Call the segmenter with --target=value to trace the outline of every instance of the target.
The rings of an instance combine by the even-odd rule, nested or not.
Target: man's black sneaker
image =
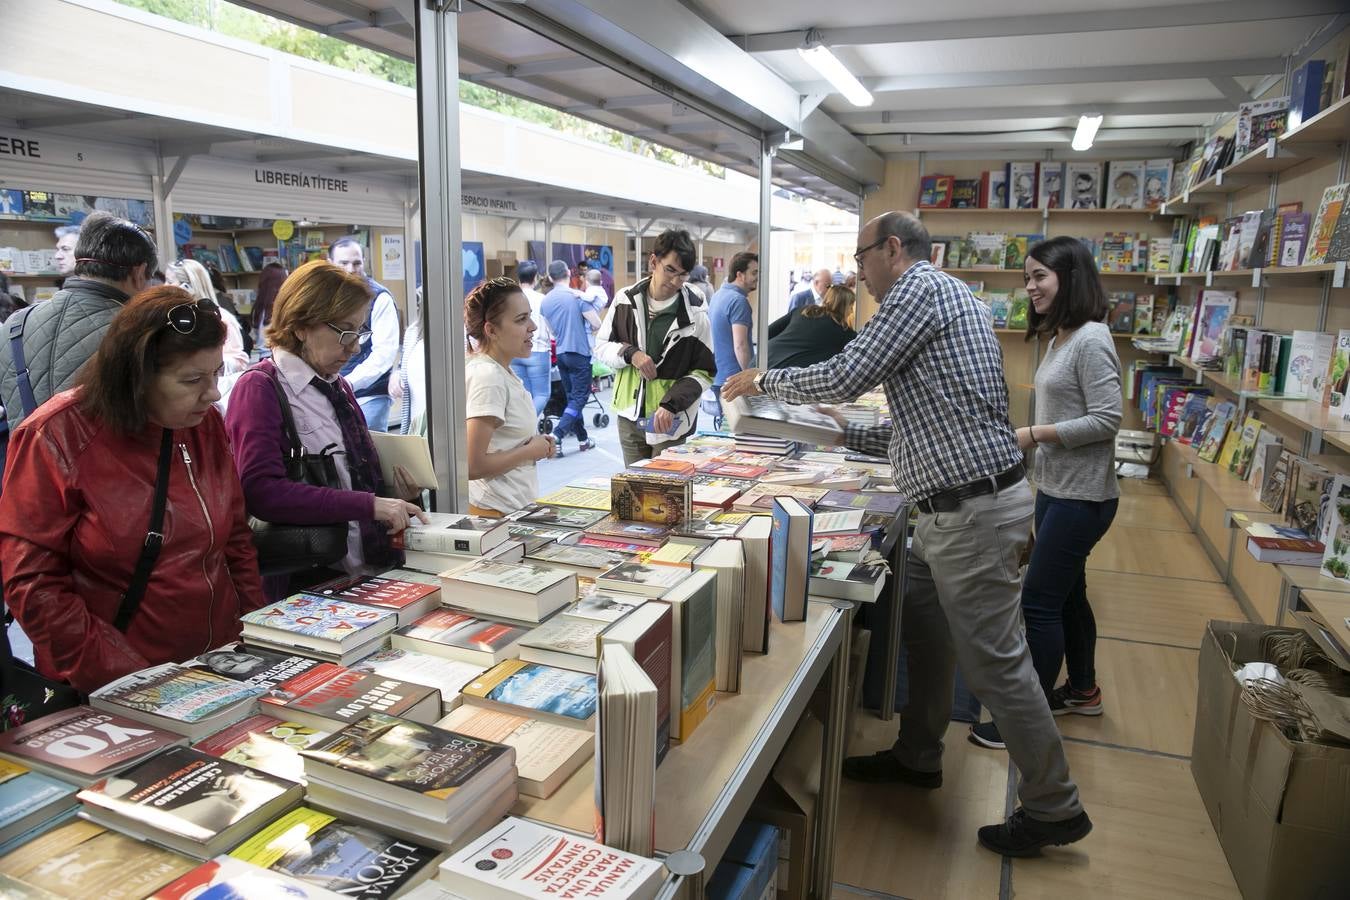
[[[1081,692],[1074,689],[1067,683],[1054,689],[1048,699],[1053,716],[1059,716],[1071,714],[1089,716],[1100,716],[1103,712],[1102,697],[1100,687],[1095,685],[1090,692]]]
[[[991,749],[1006,749],[1006,745],[1001,736],[995,723],[990,721],[972,725],[967,739],[972,743],[978,746]]]
[[[1024,809],[1018,808],[1004,823],[978,828],[978,842],[985,848],[1009,857],[1029,857],[1039,855],[1041,848],[1068,844],[1083,839],[1092,829],[1092,824],[1085,811],[1065,821],[1049,822],[1034,819],[1027,815]]]
[[[872,783],[889,783],[898,782],[925,789],[936,789],[942,786],[942,772],[925,772],[914,770],[899,763],[890,750],[881,750],[872,755],[850,757],[845,760],[842,770],[843,775],[851,780]]]

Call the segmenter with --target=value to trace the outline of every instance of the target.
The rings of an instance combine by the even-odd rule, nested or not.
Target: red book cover
[[[470,614],[447,609],[439,609],[431,612],[399,631],[400,635],[464,649],[495,653],[519,640],[529,630],[524,627],[482,619]]]
[[[258,698],[263,703],[281,704],[309,692],[344,670],[342,666],[297,655],[291,655],[241,644],[222,648],[206,653],[187,663],[189,667],[210,672],[225,678],[263,688],[266,692]]]
[[[372,576],[357,575],[339,578],[307,589],[305,593],[338,598],[366,605],[395,610],[400,610],[440,591],[439,586]]]
[[[693,475],[698,469],[693,463],[683,460],[659,458],[644,460],[638,460],[629,467],[651,471],[660,471],[680,475]]]
[[[436,713],[439,718],[439,690],[393,679],[374,673],[347,670],[342,672],[305,695],[276,708],[276,715],[283,717],[299,715],[302,724],[308,724],[314,716],[340,723],[351,723],[374,711],[393,716],[408,716],[414,708],[432,694],[436,695]]]
[[[114,714],[83,706],[53,713],[0,734],[0,751],[26,765],[49,774],[69,773],[96,778],[118,771],[167,747],[184,744],[182,736]]]

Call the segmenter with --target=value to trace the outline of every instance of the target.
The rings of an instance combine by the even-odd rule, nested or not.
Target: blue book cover
[[[1291,131],[1299,127],[1305,121],[1317,115],[1320,111],[1321,94],[1325,73],[1326,64],[1324,60],[1314,59],[1307,62],[1292,73],[1288,115],[1286,122],[1286,130]]]
[[[527,710],[555,715],[582,722],[590,720],[597,707],[597,679],[595,675],[512,659],[503,661],[464,687],[462,693],[466,696],[475,696]]]
[[[19,825],[19,831],[26,831],[40,824],[39,820],[52,818],[77,805],[75,795],[78,790],[76,786],[5,761],[0,769],[0,827],[0,834]]]
[[[771,575],[771,601],[773,610],[780,622],[804,621],[809,578],[808,570],[812,535],[812,513],[807,507],[791,497],[774,499],[770,557]]]

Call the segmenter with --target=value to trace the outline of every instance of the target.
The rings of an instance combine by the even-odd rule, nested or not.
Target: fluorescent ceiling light
[[[1071,144],[1073,151],[1085,151],[1091,148],[1096,134],[1103,120],[1103,115],[1081,115]]]
[[[873,96],[824,44],[816,43],[811,45],[798,48],[799,54],[823,77],[854,106],[867,107],[873,103]]]

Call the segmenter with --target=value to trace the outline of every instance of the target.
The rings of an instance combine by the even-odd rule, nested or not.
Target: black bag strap
[[[285,454],[288,459],[297,460],[301,459],[304,453],[303,446],[299,438],[290,404],[280,380],[275,364],[264,370],[260,362],[259,367],[266,373],[277,397],[282,421],[282,435],[287,444]]]
[[[173,446],[173,430],[165,428],[163,432],[151,516],[145,540],[130,583],[120,602],[113,626],[124,633],[141,602],[151,573],[162,549],[164,536],[162,532]]]
[[[32,386],[28,367],[23,346],[23,336],[27,316],[36,307],[26,307],[12,314],[6,321],[6,328],[11,346],[11,354],[15,367],[18,387],[25,416],[31,415],[38,406]]]

